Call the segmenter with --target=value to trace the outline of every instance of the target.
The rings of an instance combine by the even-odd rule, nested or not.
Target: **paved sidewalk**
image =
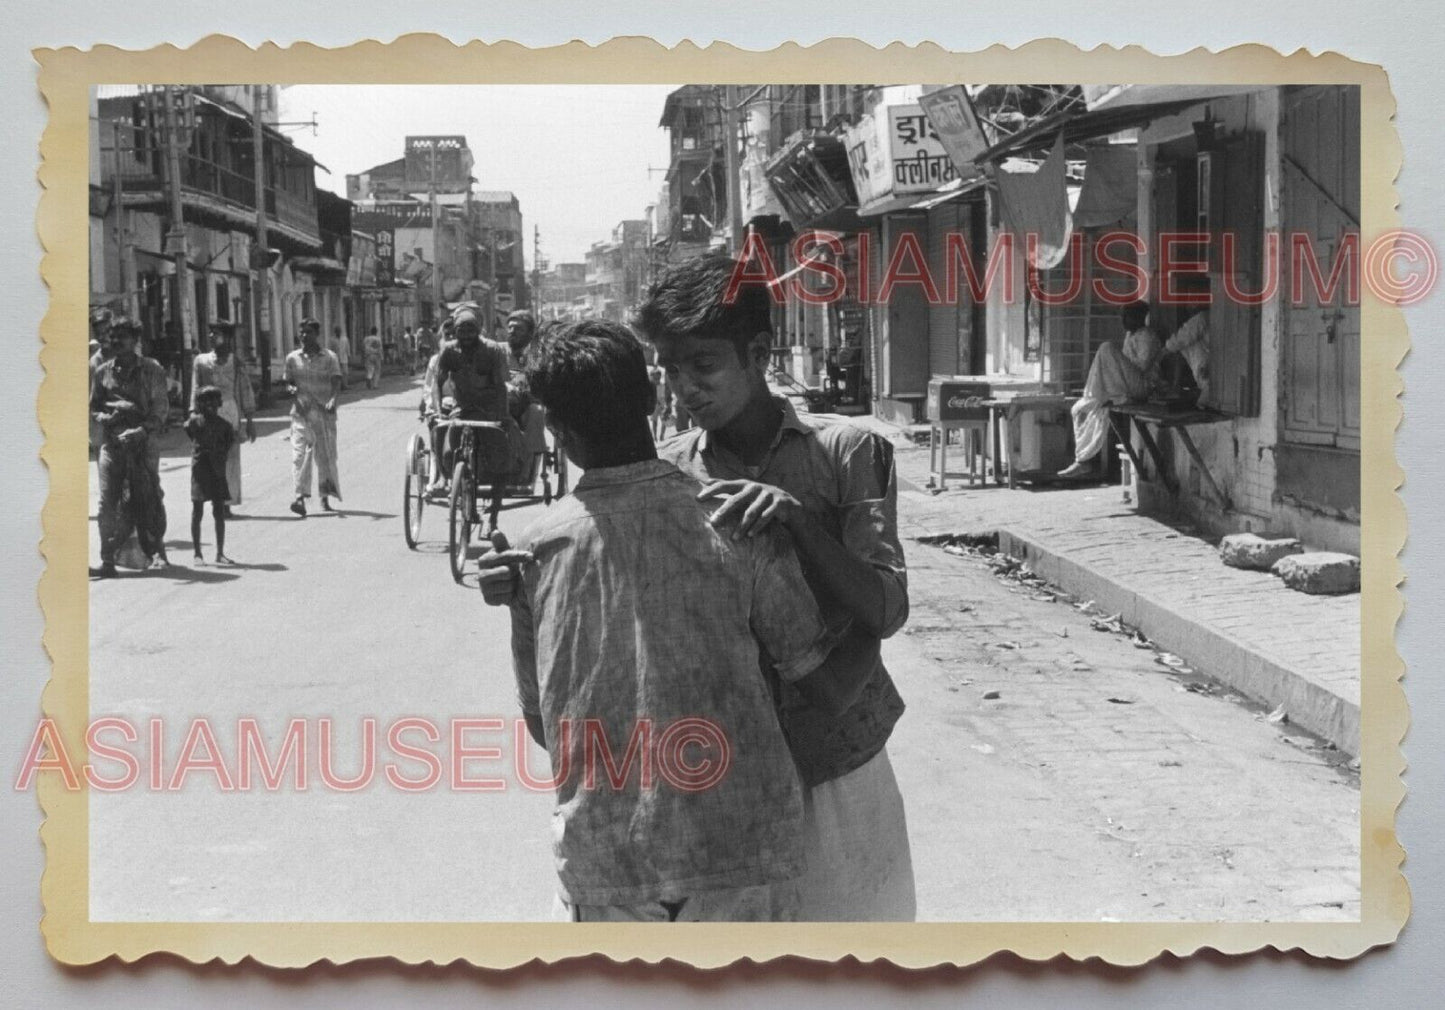
[[[1089,599],[1205,673],[1274,709],[1282,705],[1291,723],[1317,734],[1353,756],[1359,753],[1360,596],[1322,597],[1293,592],[1271,574],[1227,568],[1219,561],[1215,546],[1187,529],[1141,515],[1122,499],[1120,488],[1105,486],[1017,489],[950,480],[948,492],[928,493],[928,452],[895,427],[871,418],[857,418],[895,443],[901,495],[909,500],[899,531],[907,538],[948,533],[999,533],[1000,548],[1026,561],[1040,575],[1081,599]]]

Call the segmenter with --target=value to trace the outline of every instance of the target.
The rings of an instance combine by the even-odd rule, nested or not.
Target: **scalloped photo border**
[[[925,83],[977,82],[1353,84],[1361,86],[1362,242],[1400,225],[1394,184],[1403,155],[1392,121],[1395,105],[1384,69],[1335,54],[1283,53],[1257,45],[1160,57],[1137,47],[1082,49],[1058,39],[955,53],[932,44],[875,46],[843,39],[752,52],[721,43],[670,47],[639,37],[534,48],[510,42],[456,44],[433,34],[327,49],[304,43],[251,47],[230,37],[210,36],[183,50],[169,44],[138,52],[106,46],[34,50],[49,121],[42,140],[37,224],[50,300],[42,325],[44,378],[37,398],[51,488],[43,513],[45,571],[38,586],[52,675],[43,693],[43,714],[55,720],[72,755],[84,755],[88,705],[87,440],[85,343],[74,338],[88,326],[88,96],[91,85],[112,83],[803,83],[904,80]],[[68,965],[116,958],[129,962],[163,951],[194,962],[254,960],[277,968],[385,957],[412,964],[462,961],[492,970],[590,955],[621,961],[679,961],[700,968],[794,957],[823,961],[883,959],[906,968],[973,964],[1003,950],[1031,960],[1098,958],[1115,965],[1140,965],[1168,952],[1182,956],[1206,948],[1233,955],[1270,947],[1341,960],[1395,940],[1408,917],[1410,902],[1394,814],[1404,795],[1401,744],[1409,719],[1393,631],[1403,608],[1399,554],[1408,532],[1393,438],[1402,416],[1399,364],[1410,345],[1400,309],[1366,296],[1362,306],[1362,442],[1361,917],[1355,922],[762,924],[374,923],[92,922],[89,918],[88,793],[66,790],[54,775],[39,776],[37,792],[44,814],[43,938],[52,957]]]

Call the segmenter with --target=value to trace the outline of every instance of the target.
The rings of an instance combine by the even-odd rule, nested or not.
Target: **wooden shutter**
[[[1210,402],[1222,411],[1238,416],[1257,416],[1260,409],[1260,306],[1242,305],[1225,294],[1223,272],[1230,269],[1235,290],[1251,294],[1261,289],[1263,234],[1263,134],[1248,131],[1229,139],[1214,155],[1211,202],[1213,297],[1210,332]],[[1222,235],[1233,234],[1236,253],[1228,263],[1222,253]]]
[[[931,375],[946,375],[965,374],[966,366],[960,364],[965,357],[960,354],[962,330],[958,303],[950,303],[943,296],[928,308],[929,368]],[[931,210],[928,216],[928,236],[927,253],[929,270],[942,296],[947,263],[947,234],[960,232],[961,218],[958,204],[949,202]],[[966,285],[961,283],[959,301],[966,301]]]

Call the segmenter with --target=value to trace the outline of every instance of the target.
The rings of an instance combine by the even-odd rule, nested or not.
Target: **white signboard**
[[[849,166],[858,195],[860,213],[876,212],[898,198],[935,192],[942,184],[958,178],[958,173],[939,136],[918,104],[883,106],[844,134]]]

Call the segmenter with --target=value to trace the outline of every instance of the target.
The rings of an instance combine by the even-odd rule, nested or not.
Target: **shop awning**
[[[1085,112],[1066,111],[1047,117],[990,147],[976,160],[996,162],[1010,156],[1035,155],[1050,151],[1060,136],[1066,144],[1079,143],[1142,127],[1156,119],[1174,114],[1198,103],[1194,98],[1149,105],[1134,105],[1118,108],[1110,106]]]
[[[293,257],[289,262],[293,269],[316,273],[330,272],[330,271],[346,273],[346,265],[335,259],[329,257],[311,256]]]
[[[985,176],[977,176],[971,179],[954,179],[940,187],[937,191],[924,197],[913,204],[910,209],[927,210],[954,200],[957,200],[986,188],[989,182]]]

